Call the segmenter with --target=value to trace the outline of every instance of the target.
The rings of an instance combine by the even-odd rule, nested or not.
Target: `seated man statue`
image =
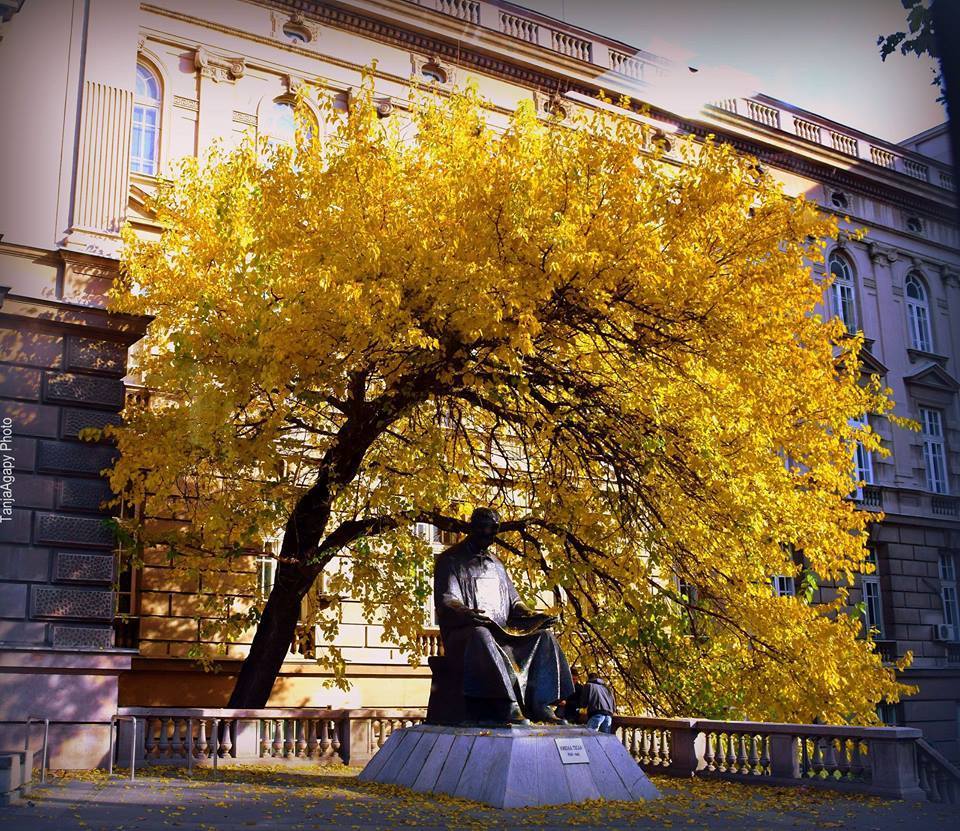
[[[552,723],[565,723],[555,716],[552,706],[573,693],[574,687],[569,667],[552,630],[557,618],[529,610],[522,602],[501,561],[487,550],[499,532],[499,515],[490,508],[478,508],[472,514],[468,536],[436,557],[434,581],[434,601],[449,675],[462,689],[441,690],[436,682],[431,697],[431,710],[435,705],[435,696],[462,696],[465,722],[526,724],[530,720]]]

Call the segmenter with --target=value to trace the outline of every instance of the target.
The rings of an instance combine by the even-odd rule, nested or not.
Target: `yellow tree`
[[[114,297],[117,310],[153,316],[139,368],[160,405],[127,410],[112,487],[152,517],[175,514],[185,522],[132,529],[187,562],[220,568],[282,529],[276,581],[263,608],[230,705],[264,706],[311,588],[329,565],[328,592],[360,598],[369,614],[383,608],[387,635],[414,649],[429,588],[429,549],[413,532],[417,520],[458,532],[473,505],[494,504],[505,518],[499,547],[528,597],[553,597],[567,653],[612,673],[631,705],[662,713],[870,722],[876,702],[901,690],[843,606],[851,576],[865,568],[866,517],[851,500],[854,443],[879,452],[878,437],[852,420],[891,407],[883,389],[860,381],[860,340],[813,313],[822,291],[809,269],[836,228],[803,199],[788,199],[767,172],[722,143],[679,141],[669,159],[642,122],[599,109],[544,123],[526,103],[496,130],[475,90],[442,97],[414,92],[409,116],[379,119],[368,80],[344,117],[320,100],[321,129],[300,129],[295,147],[244,146],[184,162],[153,206],[164,231],[157,241],[125,234],[124,275]],[[805,596],[776,597],[770,579],[780,574],[839,584],[836,602],[814,607]],[[336,626],[335,603],[319,613],[328,628]]]

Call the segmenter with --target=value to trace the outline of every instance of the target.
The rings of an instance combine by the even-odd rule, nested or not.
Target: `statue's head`
[[[499,530],[500,520],[498,513],[494,509],[487,507],[481,507],[474,510],[470,519],[470,536],[484,547],[490,545],[494,540]]]

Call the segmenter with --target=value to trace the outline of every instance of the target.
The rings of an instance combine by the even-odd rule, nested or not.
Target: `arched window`
[[[137,68],[132,128],[130,166],[131,171],[148,175],[156,175],[158,166],[160,127],[161,87],[158,77],[152,70],[142,63],[138,63]]]
[[[910,344],[913,349],[928,352],[932,351],[932,343],[929,307],[927,292],[922,280],[917,274],[912,273],[907,276],[905,283],[905,291],[910,339]]]
[[[833,279],[830,290],[832,311],[842,321],[848,332],[853,333],[858,330],[855,299],[853,271],[848,261],[841,255],[835,252],[829,258],[829,269]]]
[[[297,116],[294,102],[287,98],[278,98],[262,106],[258,122],[260,135],[266,137],[269,147],[273,148],[281,144],[293,146],[296,140]],[[312,114],[308,114],[308,135],[313,135],[318,126]]]

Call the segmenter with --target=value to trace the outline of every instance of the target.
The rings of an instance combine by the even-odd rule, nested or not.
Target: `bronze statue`
[[[501,561],[487,550],[499,532],[499,515],[490,508],[477,508],[471,518],[469,535],[437,556],[434,579],[434,599],[444,652],[442,660],[431,659],[434,679],[427,719],[431,723],[462,723],[466,722],[527,724],[529,720],[552,723],[565,723],[554,714],[552,706],[571,695],[574,689],[570,669],[552,630],[557,618],[529,610],[521,600]]]

